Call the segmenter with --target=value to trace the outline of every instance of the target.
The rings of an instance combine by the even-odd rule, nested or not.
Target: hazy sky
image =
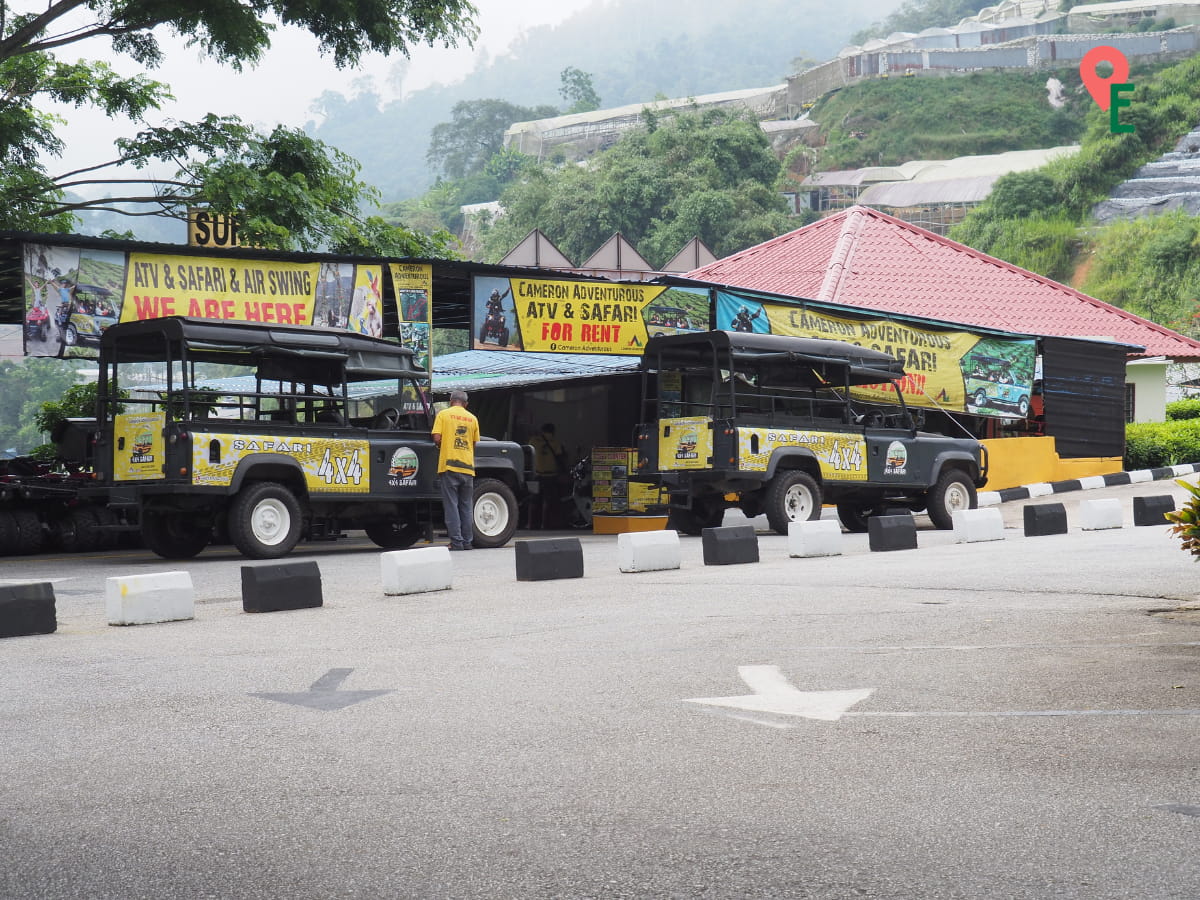
[[[159,35],[167,57],[164,65],[145,74],[168,85],[177,99],[152,120],[156,125],[164,117],[189,122],[209,112],[237,116],[266,129],[280,123],[299,126],[314,117],[310,109],[311,102],[328,89],[353,94],[355,80],[370,76],[380,94],[389,99],[397,94],[397,76],[405,93],[437,82],[450,83],[473,68],[480,54],[500,56],[523,31],[541,25],[556,25],[580,9],[603,0],[475,0],[480,35],[474,49],[414,46],[410,58],[370,56],[355,70],[338,70],[330,60],[319,55],[316,39],[300,29],[278,29],[271,49],[257,67],[239,73],[202,57],[197,49],[185,47],[182,41],[166,33]],[[60,108],[69,125],[61,133],[68,146],[61,159],[47,161],[52,174],[97,162],[116,137],[133,134],[136,129],[127,122],[111,122],[95,110]],[[112,55],[102,41],[90,41],[59,50],[60,58],[106,59],[122,74],[142,71],[127,58]]]

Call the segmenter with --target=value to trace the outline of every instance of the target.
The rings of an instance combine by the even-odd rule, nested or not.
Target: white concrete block
[[[1123,527],[1123,514],[1121,502],[1118,498],[1102,498],[1081,501],[1079,506],[1080,526],[1083,530],[1101,530],[1119,528]]]
[[[1105,481],[1103,476],[1092,476],[1079,479],[1081,490],[1092,490],[1105,487]]]
[[[1185,475],[1191,474],[1195,471],[1193,466],[1188,464],[1182,464],[1180,465],[1176,465],[1172,467],[1173,474],[1177,477],[1181,477]]]
[[[1004,540],[1004,532],[1003,518],[999,509],[978,509],[956,510],[952,512],[953,531],[956,543],[986,542]]]
[[[106,579],[106,609],[108,625],[135,625],[194,619],[194,591],[190,575],[187,571],[169,572],[110,577]]]
[[[840,524],[834,520],[822,520],[817,520],[789,523],[787,541],[789,557],[797,558],[820,557],[842,555],[842,533]]]
[[[977,494],[977,506],[984,507],[998,505],[1002,502],[1000,493],[996,491],[984,491]]]
[[[1131,483],[1138,483],[1149,482],[1153,480],[1153,476],[1151,471],[1146,469],[1129,472]]]
[[[1030,498],[1034,498],[1053,494],[1053,487],[1048,483],[1036,483],[1024,486],[1029,490]]]
[[[663,531],[629,532],[618,534],[618,567],[622,573],[631,573],[679,569],[681,565],[681,551],[678,533],[672,530]]]
[[[452,588],[452,566],[449,548],[440,546],[383,552],[380,556],[381,578],[384,594],[389,596],[448,590]]]

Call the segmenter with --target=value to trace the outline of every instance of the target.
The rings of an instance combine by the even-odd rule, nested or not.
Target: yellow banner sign
[[[130,253],[126,272],[120,322],[136,321],[176,315],[247,322],[310,325],[313,320],[319,263],[296,263],[268,260],[254,260]]]
[[[306,485],[310,492],[367,493],[369,489],[370,446],[366,440],[285,437],[280,435],[253,435],[222,433],[198,433],[193,436],[193,483],[197,485],[230,486],[241,459],[256,454],[269,453],[289,456],[296,460],[303,472]],[[220,451],[214,452],[213,443],[218,445]]]
[[[529,351],[640,355],[648,338],[645,309],[668,288],[660,286],[583,281],[555,281],[542,279],[480,277],[475,279],[475,347],[479,349],[521,349]]]
[[[399,340],[401,345],[413,350],[416,365],[432,374],[431,333],[431,300],[433,288],[432,266],[427,264],[401,263],[390,263],[389,267],[395,295],[399,321]]]

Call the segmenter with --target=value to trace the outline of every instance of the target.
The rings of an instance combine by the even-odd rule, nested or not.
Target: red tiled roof
[[[1036,335],[1102,338],[1146,347],[1144,356],[1164,356],[1180,360],[1200,360],[1200,342],[1036,274],[870,208],[858,205],[690,272],[688,277],[720,284],[893,313]]]

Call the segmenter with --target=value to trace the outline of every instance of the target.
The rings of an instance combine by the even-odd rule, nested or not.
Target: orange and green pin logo
[[[1096,46],[1085,54],[1080,64],[1080,76],[1085,86],[1098,106],[1110,114],[1110,133],[1134,133],[1135,125],[1119,123],[1119,109],[1132,105],[1132,100],[1119,96],[1134,90],[1134,84],[1125,82],[1129,74],[1129,64],[1124,54],[1113,46]],[[1105,62],[1112,68],[1111,74],[1104,76],[1098,75],[1097,68]]]

